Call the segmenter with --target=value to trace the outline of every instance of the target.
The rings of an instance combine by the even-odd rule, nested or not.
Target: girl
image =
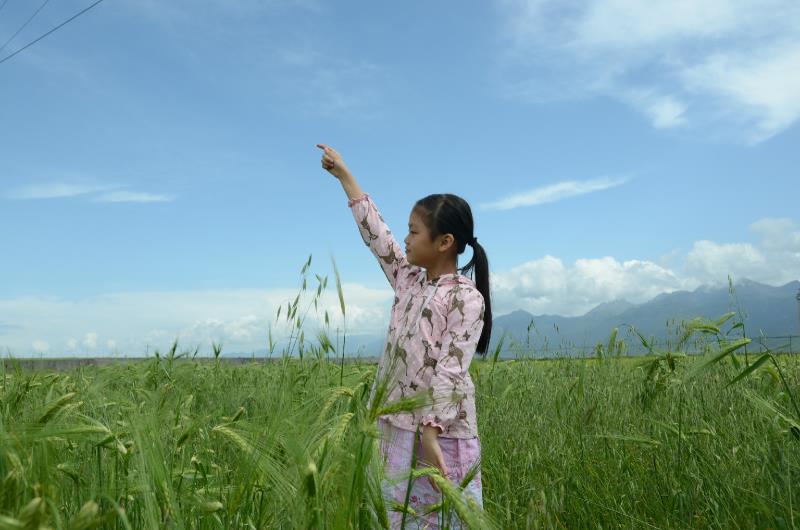
[[[404,253],[383,220],[370,196],[362,191],[339,154],[329,146],[317,144],[323,151],[321,166],[341,182],[364,242],[376,257],[395,293],[387,341],[379,363],[377,380],[384,378],[389,381],[388,403],[426,391],[433,399],[423,409],[386,415],[378,419],[382,436],[381,450],[385,461],[387,478],[383,483],[383,493],[389,505],[404,504],[413,446],[416,442],[418,460],[438,468],[443,475],[456,484],[460,483],[470,468],[479,466],[480,446],[477,429],[473,385],[468,369],[475,352],[486,353],[491,331],[488,260],[485,251],[474,236],[471,209],[462,198],[451,194],[434,194],[418,200],[411,212]],[[412,487],[409,504],[416,514],[425,514],[425,506],[441,502],[439,491],[432,479],[415,481]],[[464,491],[482,507],[481,479],[479,470]],[[438,515],[435,511],[425,516],[406,518],[423,527],[437,527]],[[473,259],[465,266],[457,270],[457,257],[467,245],[473,246]],[[390,510],[392,527],[399,526],[403,514]],[[462,274],[473,267],[476,273],[477,283]],[[421,439],[415,439],[418,427],[421,431]]]

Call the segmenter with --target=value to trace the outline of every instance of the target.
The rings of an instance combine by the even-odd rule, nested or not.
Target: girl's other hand
[[[350,175],[349,171],[340,154],[332,148],[324,144],[316,144],[317,147],[323,150],[323,153],[321,161],[322,167],[338,179],[342,180]]]
[[[420,459],[425,464],[438,468],[442,475],[447,478],[449,474],[441,448],[438,442],[439,428],[425,425],[421,438],[422,453]],[[432,477],[427,477],[431,485],[435,491],[439,492],[439,489]]]

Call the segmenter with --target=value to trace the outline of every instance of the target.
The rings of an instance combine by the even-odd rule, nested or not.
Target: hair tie
[[[475,243],[477,243],[477,237],[473,237],[472,239],[468,241],[468,245],[469,244],[474,247]]]

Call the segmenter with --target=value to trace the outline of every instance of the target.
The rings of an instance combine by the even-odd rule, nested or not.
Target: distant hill
[[[554,315],[536,315],[520,310],[494,318],[490,352],[494,350],[504,332],[523,345],[529,337],[528,327],[533,320],[529,339],[535,351],[542,352],[545,346],[552,350],[560,346],[566,349],[591,348],[599,341],[605,343],[614,327],[620,328],[620,338],[626,338],[624,324],[632,325],[646,336],[652,336],[661,341],[665,341],[670,326],[674,329],[679,321],[699,316],[714,319],[731,310],[736,311],[736,301],[731,299],[727,286],[719,287],[702,286],[693,291],[680,291],[659,295],[643,304],[633,304],[623,299],[601,304],[581,317],[565,317]],[[758,337],[760,329],[767,336],[800,335],[796,295],[800,286],[800,280],[778,287],[774,287],[749,280],[741,280],[735,286],[734,293],[744,316],[745,328],[749,337]],[[508,337],[501,355],[511,355]]]
[[[365,358],[378,357],[383,350],[384,340],[384,336],[366,335],[352,335],[348,334],[345,346],[347,358],[354,357]],[[272,355],[269,354],[266,348],[260,348],[253,351],[223,351],[222,356],[228,358],[254,358],[258,359],[271,358],[280,358],[281,354],[280,348],[276,347]],[[306,340],[306,355],[313,355],[309,350],[310,345],[319,348],[319,343],[315,338],[307,339]],[[335,353],[329,352],[329,356],[337,358],[341,356],[341,352]],[[296,344],[293,350],[293,355],[297,357],[299,348]],[[329,338],[335,343],[337,339],[335,333]],[[338,347],[342,346],[340,338]]]

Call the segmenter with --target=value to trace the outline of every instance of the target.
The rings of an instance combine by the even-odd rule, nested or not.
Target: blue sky
[[[312,272],[331,276],[330,255],[334,254],[344,281],[352,334],[381,334],[387,324],[391,295],[379,268],[361,242],[340,185],[319,167],[318,141],[336,147],[401,239],[412,204],[429,193],[456,192],[472,204],[477,236],[490,255],[495,315],[521,308],[537,313],[581,314],[597,304],[622,297],[638,303],[660,293],[745,277],[776,285],[800,278],[800,219],[797,214],[800,98],[800,6],[794,1],[512,1],[385,4],[360,2],[175,0],[171,2],[108,0],[0,66],[0,243],[0,347],[17,355],[140,354],[177,338],[206,350],[213,339],[239,351],[263,347],[265,331],[279,304],[295,298],[303,262],[313,253]],[[64,0],[50,3],[0,52],[0,59],[89,4]],[[0,12],[0,47],[42,4],[8,0]],[[333,313],[338,304],[330,287],[322,304]]]

